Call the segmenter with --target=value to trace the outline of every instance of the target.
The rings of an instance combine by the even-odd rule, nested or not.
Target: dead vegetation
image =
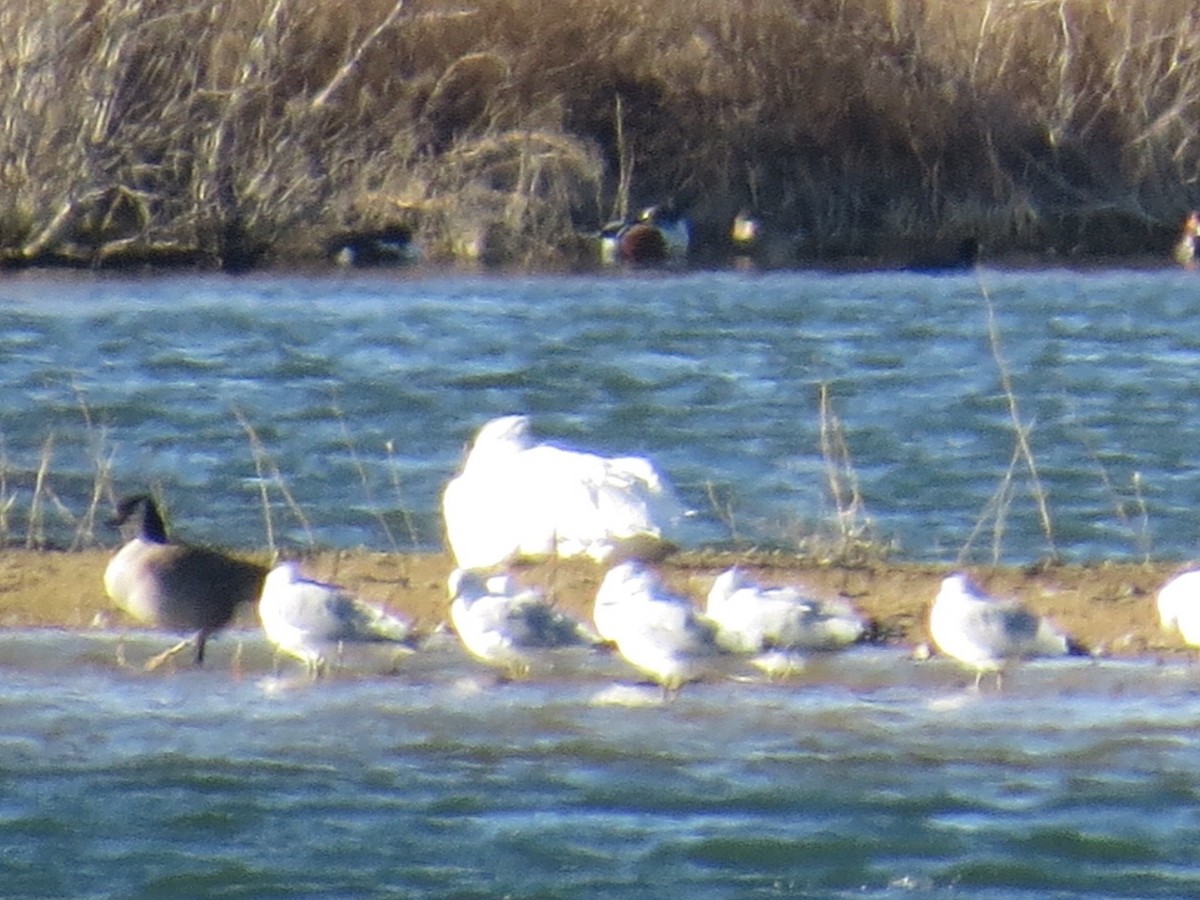
[[[573,260],[591,251],[579,239],[617,211],[670,197],[692,214],[701,251],[717,252],[736,210],[754,207],[775,230],[802,234],[805,257],[888,256],[976,235],[989,253],[1054,250],[1067,254],[1159,252],[1199,193],[1200,13],[1185,0],[899,0],[887,4],[857,0],[566,0],[554,4],[525,0],[98,0],[51,4],[14,0],[0,6],[0,76],[7,89],[0,97],[0,258],[11,264],[200,263],[236,268],[319,257],[332,234],[393,225],[413,227],[430,257],[532,266]]]

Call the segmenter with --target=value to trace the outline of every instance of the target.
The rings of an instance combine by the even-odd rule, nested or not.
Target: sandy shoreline
[[[1159,630],[1154,594],[1178,564],[1153,562],[1146,564],[1065,565],[1040,569],[969,567],[979,582],[997,595],[1019,598],[1036,611],[1047,615],[1090,649],[1110,656],[1131,657],[1187,652],[1179,637]],[[804,584],[820,596],[845,595],[876,622],[881,639],[890,644],[912,646],[927,640],[925,619],[939,582],[951,567],[932,564],[892,562],[847,569],[770,556],[750,557],[696,552],[680,554],[659,565],[669,585],[702,603],[714,576],[735,561],[768,584]],[[111,549],[70,552],[11,549],[0,552],[0,628],[53,627],[72,629],[119,626],[126,621],[105,597],[100,579]],[[304,562],[309,575],[342,583],[412,619],[421,628],[435,628],[446,616],[445,578],[453,566],[447,554],[392,554],[360,550],[317,553]],[[591,604],[604,570],[589,562],[571,561],[523,567],[516,571],[519,581],[544,588],[566,610],[590,622]],[[242,624],[254,628],[252,614]]]

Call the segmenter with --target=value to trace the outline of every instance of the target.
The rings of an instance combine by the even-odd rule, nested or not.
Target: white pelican
[[[824,601],[808,596],[798,588],[792,586],[763,588],[735,566],[717,577],[708,593],[706,615],[718,628],[717,640],[725,650],[745,654],[763,654],[754,661],[771,675],[794,669],[797,661],[790,656],[790,651],[829,650],[844,647],[861,639],[866,632],[867,622],[848,601],[841,599]]]
[[[1161,624],[1164,629],[1177,629],[1186,643],[1194,647],[1200,647],[1200,569],[1192,568],[1179,572],[1171,577],[1160,589],[1157,596],[1157,607]]]
[[[258,609],[260,620],[268,640],[279,650],[305,662],[313,678],[324,672],[331,656],[340,654],[346,644],[391,644],[408,652],[413,630],[408,623],[376,606],[359,599],[343,587],[302,577],[297,562],[286,561],[274,566],[265,579]]]
[[[666,696],[671,696],[686,683],[703,677],[710,669],[720,649],[716,641],[716,628],[699,615],[689,600],[666,591],[658,577],[638,563],[630,561],[617,565],[606,574],[595,597],[594,621],[601,636],[615,644],[619,653],[632,666],[660,683]]]
[[[978,588],[966,574],[956,573],[944,578],[931,609],[929,621],[930,635],[939,650],[976,670],[976,688],[985,671],[995,672],[1000,683],[1002,669],[1010,659],[1072,655],[1086,655],[1086,651],[1046,619],[1031,612],[1016,601],[995,599]]]
[[[195,632],[192,636],[151,659],[145,667],[152,670],[194,642],[196,646],[195,663],[202,665],[207,638],[231,622],[239,605],[254,602],[259,594],[267,567],[240,560],[210,549],[171,542],[155,502],[149,495],[139,494],[120,500],[112,525],[136,527],[136,532],[107,563],[103,578],[106,594],[122,609],[145,624],[170,631]]]
[[[518,558],[588,556],[603,563],[620,550],[636,553],[661,548],[672,528],[687,514],[668,485],[647,459],[636,457],[609,458],[532,442],[529,416],[513,415],[491,420],[480,429],[460,475],[448,482],[442,500],[447,537],[459,568],[476,570],[495,568]]]
[[[450,619],[466,651],[481,661],[504,670],[510,677],[523,677],[529,673],[539,652],[568,646],[594,644],[599,642],[582,624],[554,608],[535,590],[518,590],[507,575],[494,575],[486,579],[476,572],[456,568],[449,577]]]

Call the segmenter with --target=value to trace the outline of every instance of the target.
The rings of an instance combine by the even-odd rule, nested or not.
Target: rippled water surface
[[[97,460],[110,460],[119,490],[160,485],[182,530],[192,538],[262,546],[266,539],[258,487],[266,479],[282,540],[381,547],[439,544],[438,497],[475,428],[495,414],[530,411],[543,437],[586,449],[650,455],[708,521],[697,540],[726,538],[730,528],[713,509],[730,510],[738,536],[780,541],[831,515],[820,443],[819,386],[828,384],[870,515],[909,558],[954,559],[989,509],[1002,509],[1002,549],[1009,560],[1037,559],[1048,550],[1025,461],[1014,461],[1014,423],[991,346],[982,283],[993,301],[1000,346],[1050,510],[1056,545],[1074,558],[1194,555],[1200,495],[1192,433],[1200,404],[1200,281],[1189,272],[1164,271],[1002,272],[936,277],[908,274],[733,273],[515,278],[424,276],[95,279],[16,275],[0,283],[0,431],[17,532],[49,439],[51,487],[76,514],[88,504]],[[51,507],[46,522],[66,541],[73,525]],[[291,509],[279,486],[286,485],[303,517]]]
[[[1078,558],[1194,555],[1200,493],[1191,431],[1200,399],[1200,281],[1183,272],[985,272],[981,276],[686,273],[660,276],[505,278],[421,276],[119,279],[19,276],[0,281],[0,492],[10,536],[23,537],[39,466],[47,470],[46,525],[55,540],[70,540],[99,468],[110,465],[119,490],[160,487],[180,532],[193,539],[261,547],[266,541],[259,489],[268,489],[277,541],[382,547],[438,544],[437,498],[475,428],[494,415],[527,410],[545,437],[593,450],[651,455],[706,518],[698,540],[730,535],[709,496],[730,511],[738,535],[776,541],[830,515],[820,443],[819,386],[828,384],[869,512],[910,558],[953,559],[998,496],[1005,556],[1026,561],[1047,552],[1024,463],[1014,461],[1013,419],[989,336],[986,287],[1018,410],[1047,493],[1057,547]],[[735,675],[688,687],[669,705],[607,656],[566,657],[533,681],[498,685],[446,641],[408,657],[388,676],[366,666],[314,685],[274,666],[257,634],[231,634],[214,643],[207,669],[148,674],[118,665],[118,649],[134,667],[166,644],[159,634],[0,632],[0,893],[7,897],[381,896],[694,897],[816,896],[1173,897],[1200,895],[1200,669],[1181,662],[1065,661],[1019,667],[1000,690],[968,691],[966,676],[947,662],[912,663],[899,649],[862,649],[813,661],[799,677],[776,685]]]
[[[276,675],[260,638],[230,634],[213,645],[208,669],[146,674],[115,664],[118,635],[42,632],[0,634],[0,880],[8,897],[376,896],[707,897],[809,896],[1182,897],[1200,893],[1200,691],[1191,665],[1108,661],[1029,664],[1009,674],[1002,691],[969,691],[966,677],[947,662],[914,663],[897,649],[863,649],[816,660],[797,679],[781,684],[726,679],[690,686],[669,704],[606,658],[566,658],[549,674],[528,683],[497,684],[448,644],[413,654],[389,677],[358,671],[311,684],[286,667]],[[124,641],[125,657],[135,664],[163,645],[163,637],[134,634]]]

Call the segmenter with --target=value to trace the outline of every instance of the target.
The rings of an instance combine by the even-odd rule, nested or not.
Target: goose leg
[[[148,672],[156,670],[158,668],[192,644],[195,638],[189,638],[182,641],[163,652],[153,657],[145,663],[144,670]]]

